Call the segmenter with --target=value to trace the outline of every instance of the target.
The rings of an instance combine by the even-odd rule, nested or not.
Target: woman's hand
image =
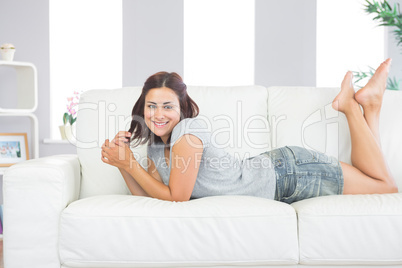
[[[116,145],[121,141],[127,143],[129,143],[131,135],[131,133],[127,131],[119,131],[111,142],[112,143],[116,144]]]
[[[107,139],[103,145],[102,144],[101,160],[105,163],[112,165],[116,167],[125,169],[129,167],[134,163],[131,161],[136,161],[133,155],[131,150],[130,150],[128,141],[131,134],[125,131],[120,131],[111,142]]]

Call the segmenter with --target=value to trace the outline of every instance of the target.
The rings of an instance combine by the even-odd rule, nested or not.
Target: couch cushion
[[[402,194],[373,195],[355,195],[327,196],[304,200],[291,204],[297,210],[298,221],[300,256],[300,263],[314,265],[393,265],[402,264]]]
[[[82,167],[82,178],[80,198],[106,194],[128,194],[129,192],[124,181],[117,168],[107,165],[101,161],[101,146],[106,138],[112,139],[119,130],[128,130],[130,124],[132,107],[140,95],[142,88],[137,87],[112,90],[92,90],[86,92],[81,96],[77,122],[77,151]],[[205,120],[211,126],[213,141],[219,146],[226,149],[236,157],[241,159],[269,150],[269,127],[267,119],[267,112],[268,96],[266,88],[259,86],[245,86],[243,87],[188,87],[189,94],[199,106],[200,110],[199,117]],[[136,158],[142,165],[146,167],[146,145],[132,149]]]
[[[123,267],[144,265],[149,266],[183,266],[212,265],[239,265],[298,264],[297,220],[294,209],[289,205],[271,200],[244,196],[220,196],[197,199],[186,202],[170,202],[144,197],[111,195],[91,197],[74,202],[62,212],[60,228],[60,255],[62,264],[68,266],[105,267]]]

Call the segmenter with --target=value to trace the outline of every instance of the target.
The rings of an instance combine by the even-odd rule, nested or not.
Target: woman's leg
[[[387,59],[376,71],[372,79],[368,82],[366,86],[356,92],[355,97],[356,101],[363,107],[364,116],[369,127],[376,139],[380,145],[379,123],[380,114],[383,98],[384,93],[386,89],[387,78],[389,69],[391,63],[391,59]]]
[[[387,78],[390,60],[383,62],[368,83],[359,94],[355,94],[352,83],[352,72],[346,74],[341,86],[341,91],[332,104],[334,108],[344,113],[348,121],[351,136],[352,148],[351,158],[352,160],[352,165],[341,162],[342,169],[344,177],[344,194],[358,194],[381,193],[397,192],[397,188],[394,180],[389,170],[380,147],[378,126],[379,118],[379,113],[381,106],[383,93],[385,89],[385,83]],[[362,113],[357,99],[360,101],[365,111],[365,117]]]

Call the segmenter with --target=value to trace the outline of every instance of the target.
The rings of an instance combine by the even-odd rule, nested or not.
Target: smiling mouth
[[[164,127],[169,121],[162,123],[158,123],[154,121],[153,122],[156,127]]]

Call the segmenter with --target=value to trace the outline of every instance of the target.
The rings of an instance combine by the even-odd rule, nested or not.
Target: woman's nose
[[[164,118],[164,115],[162,109],[158,108],[154,110],[156,111],[155,112],[154,117],[157,118]]]

